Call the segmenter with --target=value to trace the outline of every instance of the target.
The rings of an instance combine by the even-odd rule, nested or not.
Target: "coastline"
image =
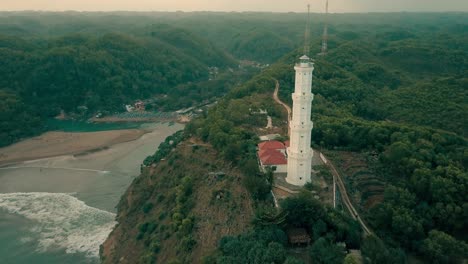
[[[136,140],[148,133],[153,131],[149,129],[128,129],[124,130],[113,130],[94,132],[63,132],[55,131],[47,132],[39,136],[27,139],[6,147],[0,148],[0,167],[3,167],[29,161],[42,159],[66,155],[85,155],[105,150],[114,145]]]
[[[3,158],[2,162],[10,162],[13,158],[22,159],[14,166],[5,166],[0,169],[0,227],[12,232],[0,232],[0,244],[4,243],[7,247],[0,248],[0,255],[7,259],[16,259],[19,254],[25,258],[17,263],[49,263],[59,259],[61,263],[98,263],[99,245],[105,241],[115,224],[115,214],[116,206],[132,181],[140,174],[140,165],[144,158],[153,154],[161,142],[169,136],[183,128],[183,124],[157,123],[143,124],[137,129],[77,133],[59,132],[50,132],[37,137],[28,139],[6,148],[0,149],[0,153],[9,154],[9,159]],[[45,154],[59,156],[31,160],[27,160],[32,157]],[[28,238],[28,242],[21,242],[24,237]],[[58,143],[67,146],[62,148],[57,146]],[[25,221],[18,224],[18,219]]]

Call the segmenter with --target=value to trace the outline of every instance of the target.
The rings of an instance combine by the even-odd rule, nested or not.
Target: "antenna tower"
[[[304,55],[309,56],[310,50],[310,30],[310,4],[308,4],[308,15],[305,29],[305,33],[304,37],[305,41],[304,46]]]
[[[326,8],[325,21],[323,34],[322,41],[321,55],[325,55],[327,54],[328,44],[328,0],[326,2]]]

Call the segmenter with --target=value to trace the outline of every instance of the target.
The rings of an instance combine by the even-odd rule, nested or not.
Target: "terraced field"
[[[340,173],[344,178],[345,183],[350,195],[357,205],[366,211],[382,201],[383,200],[384,182],[375,175],[369,167],[368,157],[364,154],[354,152],[340,151],[333,151],[330,157],[332,158]]]

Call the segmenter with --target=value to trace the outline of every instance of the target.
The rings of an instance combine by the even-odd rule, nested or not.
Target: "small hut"
[[[143,101],[139,100],[134,104],[134,109],[137,111],[145,111],[145,105]]]
[[[309,245],[311,240],[310,236],[304,228],[292,228],[294,229],[289,229],[287,232],[288,240],[291,245],[296,246],[305,245]]]

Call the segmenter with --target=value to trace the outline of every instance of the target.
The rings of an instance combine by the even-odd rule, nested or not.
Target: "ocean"
[[[105,240],[115,224],[116,206],[121,196],[140,171],[140,165],[145,157],[154,153],[161,142],[168,136],[183,128],[180,124],[169,125],[161,124],[142,125],[155,130],[137,140],[115,145],[108,149],[83,156],[63,156],[27,162],[9,167],[0,168],[0,264],[45,263],[49,264],[60,263],[99,263],[99,247]]]

